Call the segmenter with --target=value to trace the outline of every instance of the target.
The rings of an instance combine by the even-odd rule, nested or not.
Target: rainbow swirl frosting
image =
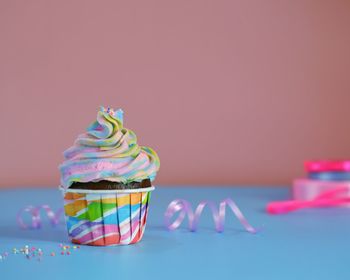
[[[97,120],[88,127],[86,132],[78,136],[73,146],[68,149],[64,153],[65,160],[59,167],[61,174],[61,184],[63,188],[67,188],[75,182],[94,182],[104,180],[126,183],[133,182],[138,182],[148,178],[153,181],[160,166],[159,157],[153,149],[146,147],[140,147],[137,143],[137,139],[135,133],[130,130],[123,127],[123,112],[121,109],[114,111],[113,109],[101,107],[97,115]]]

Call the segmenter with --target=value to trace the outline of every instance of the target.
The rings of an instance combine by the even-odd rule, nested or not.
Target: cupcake
[[[151,191],[155,189],[152,184],[160,165],[159,158],[155,151],[147,147],[138,146],[135,133],[123,127],[123,111],[101,107],[97,114],[97,119],[87,128],[86,132],[78,136],[73,146],[64,152],[64,161],[59,167],[61,175],[61,189],[64,196],[64,208],[66,219],[68,235],[73,243],[100,246],[135,243],[141,240],[145,230]]]

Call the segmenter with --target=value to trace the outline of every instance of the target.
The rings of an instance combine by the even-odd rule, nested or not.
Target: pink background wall
[[[201,0],[151,1],[27,1],[0,0],[0,119],[1,137],[0,186],[57,185],[59,181],[57,165],[61,162],[63,150],[72,144],[76,136],[94,119],[99,105],[122,107],[126,114],[126,126],[136,132],[142,145],[148,145],[157,150],[161,158],[161,169],[157,181],[161,184],[289,184],[292,178],[303,174],[303,160],[310,158],[350,158],[350,1],[259,1],[205,1]]]

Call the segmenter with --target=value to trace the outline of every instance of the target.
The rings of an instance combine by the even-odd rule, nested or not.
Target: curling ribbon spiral
[[[44,210],[52,226],[54,226],[58,224],[63,213],[63,209],[62,208],[58,209],[56,213],[48,206],[50,205],[42,204],[44,205],[34,206],[30,205],[20,210],[17,215],[17,222],[22,229],[26,229],[30,228],[33,229],[37,229],[41,228],[42,222],[40,213],[42,209]],[[22,217],[25,212],[29,212],[32,220],[31,225],[27,225],[23,220]]]
[[[219,211],[217,209],[214,203],[210,201],[203,201],[199,203],[194,213],[191,204],[187,201],[183,199],[177,199],[172,201],[168,206],[164,216],[165,225],[168,230],[175,230],[180,226],[184,219],[187,214],[189,225],[189,230],[193,232],[197,230],[199,219],[206,205],[210,208],[213,218],[215,224],[215,228],[217,232],[224,232],[224,226],[226,207],[227,206],[231,209],[233,213],[243,226],[245,230],[251,233],[257,233],[257,230],[252,226],[251,226],[238,207],[234,201],[229,198],[227,198],[220,202]],[[175,213],[180,212],[176,220],[171,223],[171,219]]]

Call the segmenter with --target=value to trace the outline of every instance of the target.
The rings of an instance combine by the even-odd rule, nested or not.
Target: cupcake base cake
[[[140,182],[134,182],[126,183],[115,182],[104,180],[96,182],[91,182],[83,183],[77,182],[72,184],[69,188],[69,189],[73,189],[94,190],[122,190],[146,188],[152,187],[151,181],[149,179],[145,179]]]
[[[73,146],[64,152],[65,160],[60,166],[61,176],[61,188],[64,199],[64,210],[66,219],[68,235],[73,243],[96,246],[123,245],[136,243],[142,239],[146,225],[151,192],[155,189],[152,183],[159,168],[159,159],[156,153],[150,148],[137,146],[136,135],[130,130],[123,127],[123,111],[101,108],[97,115],[97,120],[89,126],[86,133],[79,135]]]

